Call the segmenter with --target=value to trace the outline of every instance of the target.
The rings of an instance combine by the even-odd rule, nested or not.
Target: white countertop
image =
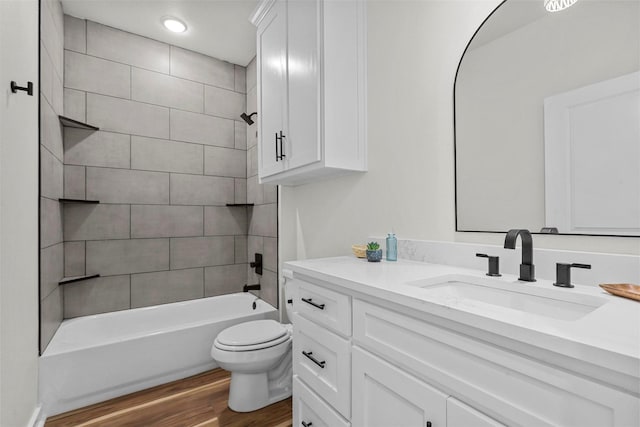
[[[385,300],[465,325],[505,337],[512,340],[531,345],[636,378],[640,378],[640,302],[610,295],[598,287],[577,285],[570,289],[554,287],[551,281],[542,279],[532,283],[517,281],[517,276],[507,275],[492,279],[504,282],[505,286],[530,287],[533,292],[548,291],[569,293],[571,297],[588,296],[605,299],[605,303],[591,312],[575,320],[561,320],[485,304],[474,304],[468,300],[440,297],[422,288],[406,284],[413,281],[454,274],[486,278],[485,271],[403,260],[392,262],[371,263],[354,257],[336,257],[287,262],[283,268],[292,270],[296,274],[332,283],[345,289]]]

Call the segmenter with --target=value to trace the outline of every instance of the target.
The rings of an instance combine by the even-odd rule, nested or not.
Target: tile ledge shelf
[[[66,277],[59,281],[58,284],[61,285],[88,280],[100,277],[100,274],[93,274],[89,275],[77,276],[70,277]]]
[[[63,198],[59,198],[58,201],[62,203],[69,203],[90,204],[98,204],[101,202],[98,200],[87,200],[81,199]]]
[[[59,120],[63,126],[87,130],[98,131],[99,129],[100,128],[89,124],[78,121],[64,116],[59,116]]]
[[[226,206],[229,207],[253,207],[254,205],[254,203],[227,203]]]

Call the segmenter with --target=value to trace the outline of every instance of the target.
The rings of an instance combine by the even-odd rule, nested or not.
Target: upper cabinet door
[[[269,176],[282,171],[284,167],[284,159],[282,151],[286,151],[286,104],[287,91],[286,68],[287,57],[286,44],[287,39],[286,14],[286,3],[282,1],[277,1],[265,16],[258,27],[257,40],[257,67],[259,88],[258,93],[258,107],[259,141],[258,145],[260,177]]]
[[[288,155],[288,168],[294,168],[312,163],[321,160],[321,119],[320,115],[321,93],[320,33],[322,14],[322,2],[318,0],[298,0],[288,2],[288,13],[287,17],[288,33],[288,88],[289,114]]]
[[[261,183],[296,185],[314,181],[321,178],[353,171],[366,172],[366,59],[365,52],[366,25],[364,0],[335,1],[315,0],[261,0],[250,21],[257,26],[258,75],[259,159],[259,177]]]

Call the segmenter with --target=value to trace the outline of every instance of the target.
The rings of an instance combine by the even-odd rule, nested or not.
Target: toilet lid
[[[228,328],[218,334],[216,341],[225,346],[252,346],[264,343],[268,343],[283,337],[288,334],[288,329],[275,320],[259,320],[242,323]]]

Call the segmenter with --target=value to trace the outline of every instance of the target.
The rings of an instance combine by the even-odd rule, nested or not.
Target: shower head
[[[248,125],[252,125],[254,122],[251,118],[252,116],[257,115],[257,112],[255,112],[248,115],[246,113],[242,113],[240,116]]]

